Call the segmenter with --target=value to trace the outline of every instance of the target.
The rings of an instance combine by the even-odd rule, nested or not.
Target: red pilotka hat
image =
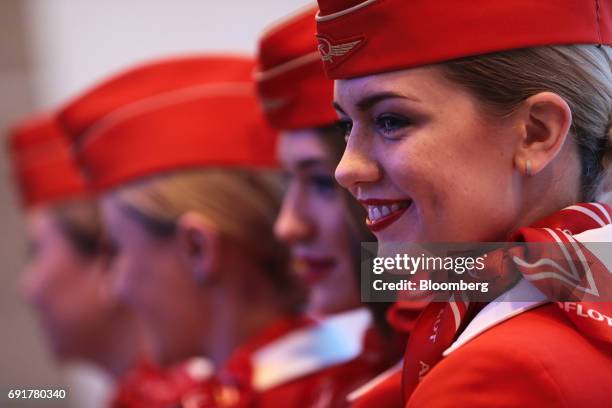
[[[78,138],[88,131],[95,123],[114,110],[133,102],[169,91],[210,82],[217,82],[241,80],[247,80],[251,78],[254,65],[253,59],[245,56],[227,55],[201,55],[199,56],[186,56],[166,58],[139,65],[119,73],[105,80],[89,89],[66,105],[58,112],[58,120],[68,135],[73,138]]]
[[[36,206],[79,197],[87,194],[87,187],[83,176],[75,161],[69,141],[58,125],[53,115],[46,114],[37,117],[31,118],[17,124],[10,133],[8,143],[13,165],[13,173],[16,179],[24,207],[29,208]]]
[[[262,36],[259,43],[258,65],[255,77],[262,106],[268,121],[277,129],[292,130],[330,125],[338,119],[335,111],[332,107],[333,95],[333,82],[326,77],[317,49],[315,15],[317,11],[316,7],[309,8],[291,16],[269,28]]]
[[[316,18],[319,49],[328,77],[335,79],[350,78],[426,65],[458,58],[514,49],[548,45],[585,44],[612,45],[612,0],[506,0],[502,1],[480,0],[460,1],[450,0],[318,0],[320,11]]]
[[[225,79],[217,83],[213,82],[162,94],[136,102],[116,110],[95,125],[80,144],[79,156],[88,173],[92,187],[97,191],[106,190],[147,176],[170,171],[203,167],[232,167],[271,168],[276,167],[276,133],[266,123],[261,113],[252,81],[239,81],[229,82]]]

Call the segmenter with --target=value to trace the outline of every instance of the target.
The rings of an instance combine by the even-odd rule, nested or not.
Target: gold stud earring
[[[528,177],[529,176],[533,176],[533,171],[532,164],[530,160],[526,160],[525,165],[525,171]]]

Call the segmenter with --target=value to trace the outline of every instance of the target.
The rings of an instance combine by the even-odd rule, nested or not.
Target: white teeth
[[[373,219],[376,220],[383,217],[382,216],[379,207],[374,207],[373,212],[372,210],[373,215]]]
[[[405,207],[404,203],[395,203],[391,205],[383,205],[377,206],[371,205],[367,206],[368,218],[371,221],[376,221],[381,218],[386,217],[395,212]]]

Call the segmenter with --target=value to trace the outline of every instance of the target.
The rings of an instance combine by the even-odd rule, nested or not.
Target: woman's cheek
[[[123,258],[119,258],[114,262],[116,263],[113,269],[113,284],[114,294],[121,299],[127,302],[132,303],[134,299],[133,292],[133,284],[134,280],[131,276],[130,266]]]

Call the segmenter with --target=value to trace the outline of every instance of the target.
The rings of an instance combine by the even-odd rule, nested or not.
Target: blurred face
[[[348,213],[341,190],[332,177],[336,163],[325,149],[316,130],[303,130],[285,134],[281,139],[279,151],[281,163],[288,178],[288,188],[275,228],[276,235],[290,246],[295,270],[310,286],[309,309],[315,314],[330,314],[358,307],[359,297],[354,262],[351,253],[351,239],[347,225]]]
[[[52,350],[60,358],[91,358],[101,330],[107,329],[105,325],[110,317],[110,301],[103,295],[106,282],[102,257],[85,257],[78,252],[56,222],[50,209],[38,209],[28,214],[26,221],[30,249],[29,258],[21,282],[22,293],[28,302],[34,307],[49,338]]]
[[[206,314],[202,312],[201,305],[197,303],[198,295],[197,287],[180,255],[177,244],[173,238],[161,238],[149,233],[143,225],[127,213],[114,199],[109,198],[102,201],[102,214],[104,223],[109,233],[113,255],[111,267],[116,295],[131,306],[141,317],[151,338],[154,357],[160,364],[171,364],[199,353],[199,340],[193,328],[201,326]]]
[[[503,240],[512,228],[520,208],[519,177],[513,165],[513,155],[516,138],[512,137],[512,127],[499,118],[493,119],[483,113],[472,96],[443,77],[437,67],[420,68],[336,82],[336,104],[346,129],[347,145],[344,155],[336,171],[336,179],[357,198],[368,211],[367,224],[382,244],[392,242],[431,242],[494,241]]]

